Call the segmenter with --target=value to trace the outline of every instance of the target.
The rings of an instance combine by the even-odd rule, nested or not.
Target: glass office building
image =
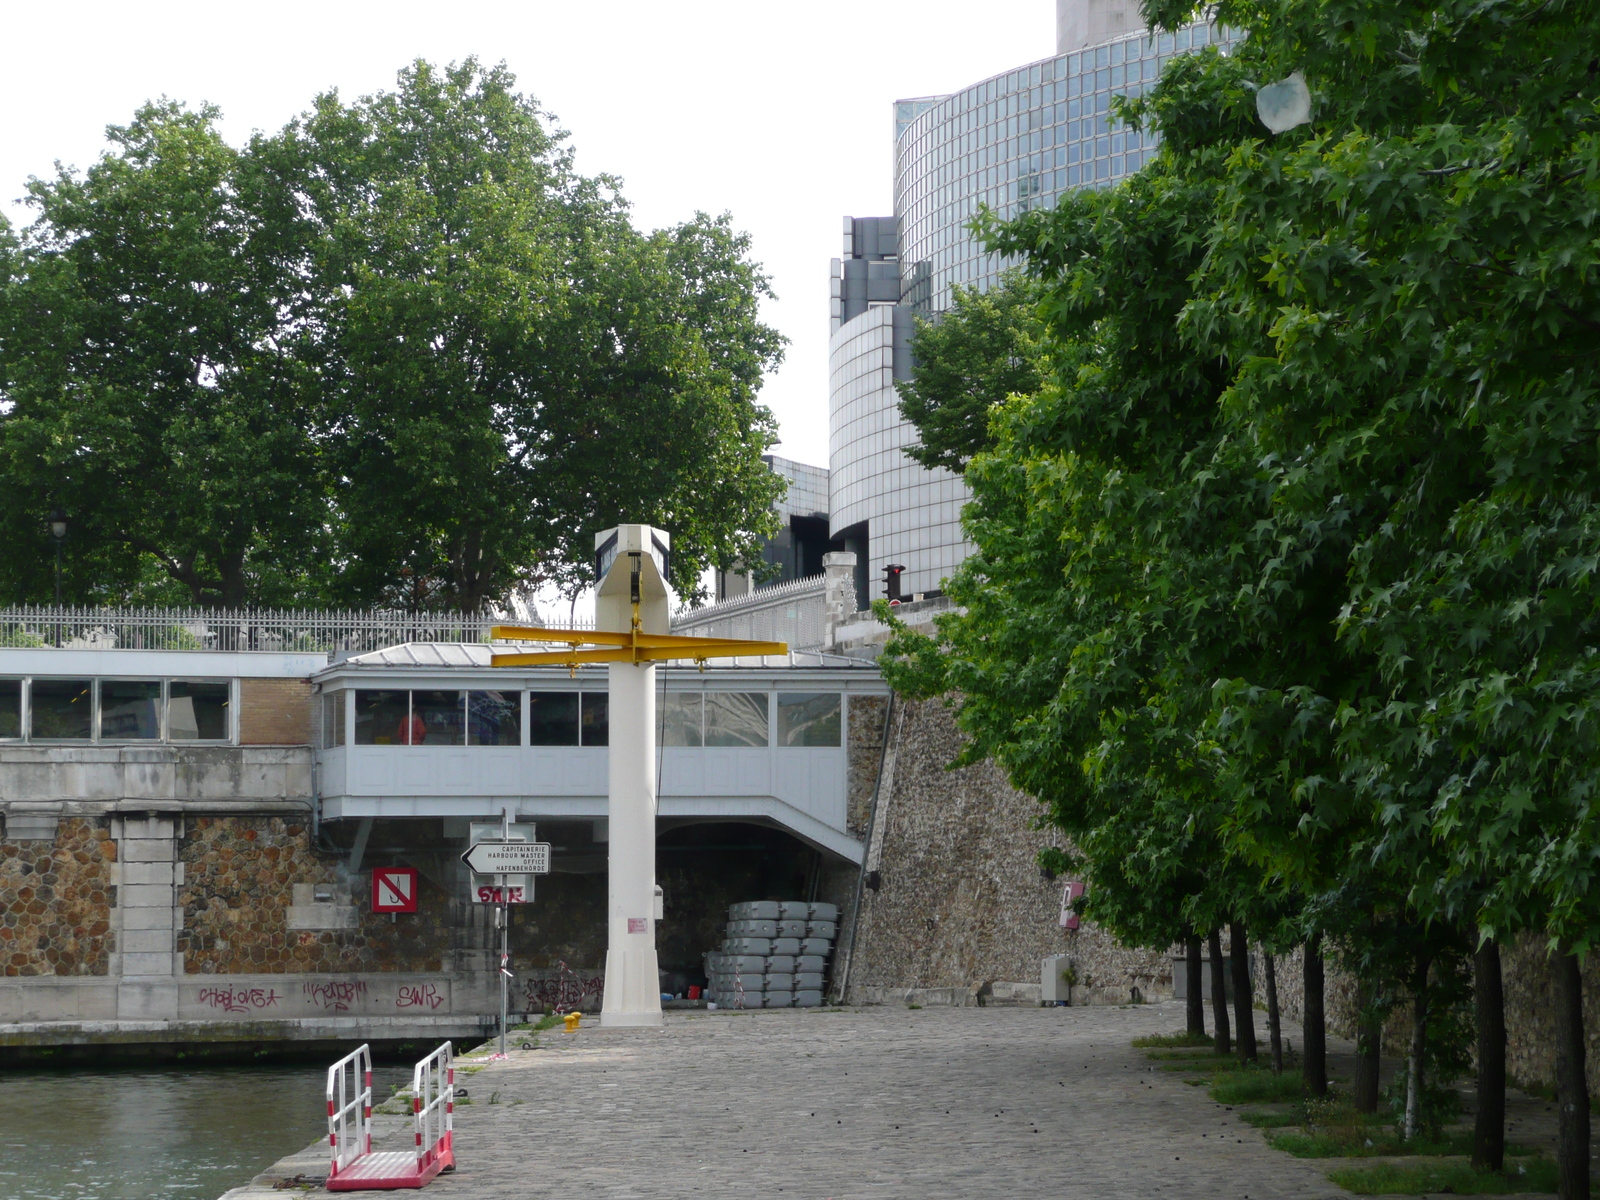
[[[1123,12],[1099,13],[1096,0],[1059,0],[1057,55],[990,78],[952,94],[896,101],[894,218],[846,218],[843,255],[832,264],[830,360],[830,528],[836,543],[865,553],[872,597],[882,595],[883,567],[902,565],[905,592],[933,591],[972,549],[961,535],[958,514],[970,495],[958,476],[921,467],[902,452],[916,441],[916,430],[900,417],[894,381],[910,375],[909,341],[916,317],[934,317],[949,306],[952,284],[988,289],[1007,263],[982,251],[965,227],[983,204],[1004,218],[1055,202],[1068,188],[1108,186],[1136,171],[1156,153],[1154,138],[1115,125],[1108,110],[1111,95],[1142,95],[1172,56],[1231,40],[1228,32],[1204,23],[1173,34],[1126,33]],[[1086,29],[1117,33],[1096,45],[1079,45]]]
[[[1112,95],[1138,96],[1154,83],[1169,58],[1224,40],[1216,27],[1200,24],[1173,34],[1127,36],[1095,47],[1030,64],[935,101],[899,101],[898,110],[921,110],[907,120],[896,142],[895,206],[906,300],[920,312],[939,311],[948,306],[950,284],[992,287],[1004,264],[995,256],[983,254],[965,227],[985,204],[1003,218],[1053,203],[1069,188],[1108,185],[1138,170],[1156,151],[1155,137],[1116,125],[1108,109]]]

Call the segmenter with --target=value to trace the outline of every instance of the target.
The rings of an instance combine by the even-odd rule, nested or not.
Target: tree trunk
[[[1274,956],[1263,948],[1264,979],[1266,994],[1269,1041],[1273,1073],[1281,1076],[1284,1066],[1281,1033],[1280,1013]]]
[[[1217,1053],[1226,1055],[1232,1051],[1227,1010],[1226,988],[1219,930],[1214,928],[1209,933],[1208,940],[1211,974],[1211,995],[1213,1011],[1214,1037],[1214,1048]]]
[[[1192,933],[1186,940],[1186,1015],[1187,1033],[1193,1036],[1203,1037],[1205,1033],[1202,958],[1201,940]]]
[[[1378,1111],[1380,1092],[1382,1025],[1371,1013],[1377,998],[1374,990],[1363,982],[1359,987],[1359,1010],[1357,1020],[1357,1060],[1353,1088],[1352,1103],[1357,1112],[1373,1114]]]
[[[1412,982],[1413,1004],[1413,1027],[1407,1063],[1407,1084],[1403,1131],[1403,1139],[1408,1142],[1417,1136],[1421,1114],[1421,1093],[1425,1084],[1424,1057],[1426,1046],[1426,1031],[1429,1014],[1427,983],[1430,961],[1428,955],[1418,953]]]
[[[1475,1118],[1472,1164],[1476,1169],[1502,1171],[1504,1164],[1505,1086],[1505,1060],[1506,1042],[1501,965],[1497,942],[1487,939],[1475,953],[1475,1010],[1477,1030],[1477,1110]]]
[[[1241,1061],[1250,1062],[1258,1056],[1253,1015],[1253,991],[1249,973],[1247,933],[1245,925],[1238,921],[1230,923],[1230,947],[1234,994],[1234,1007],[1236,1042]]]
[[[1577,956],[1562,952],[1553,960],[1556,1015],[1556,1078],[1558,1107],[1558,1195],[1561,1200],[1589,1200],[1590,1109],[1586,1083],[1581,971]]]
[[[1326,1064],[1326,1030],[1325,1026],[1323,962],[1320,949],[1320,933],[1313,933],[1304,944],[1303,1050],[1303,1077],[1306,1090],[1313,1097],[1327,1096],[1328,1086]]]

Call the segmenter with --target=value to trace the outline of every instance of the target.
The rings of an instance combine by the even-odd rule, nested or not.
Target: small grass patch
[[[1191,1049],[1187,1050],[1155,1050],[1147,1052],[1145,1056],[1149,1061],[1206,1061],[1217,1057],[1214,1052],[1206,1049]]]
[[[563,1016],[552,1012],[543,1016],[529,1028],[534,1032],[539,1032],[553,1028],[563,1023]]]
[[[1210,1035],[1186,1033],[1174,1033],[1159,1035],[1149,1035],[1133,1039],[1131,1045],[1135,1048],[1148,1049],[1155,1048],[1210,1047],[1214,1044]]]
[[[1550,1160],[1533,1159],[1508,1168],[1507,1172],[1474,1171],[1468,1162],[1383,1164],[1360,1167],[1342,1167],[1329,1172],[1327,1177],[1337,1185],[1360,1195],[1415,1194],[1495,1195],[1534,1192],[1553,1193],[1557,1186],[1557,1166]]]
[[[1257,1069],[1245,1065],[1235,1058],[1213,1055],[1196,1057],[1184,1061],[1163,1063],[1160,1068],[1164,1071],[1177,1072],[1200,1072],[1208,1074],[1237,1072]]]
[[[1225,1104],[1270,1103],[1297,1100],[1303,1095],[1303,1084],[1300,1072],[1296,1071],[1275,1075],[1269,1071],[1254,1067],[1219,1073],[1219,1077],[1211,1084],[1210,1093],[1213,1100]]]
[[[1407,1143],[1395,1135],[1393,1130],[1347,1125],[1280,1134],[1269,1139],[1269,1144],[1296,1157],[1311,1158],[1399,1156],[1470,1156],[1473,1138],[1470,1132],[1448,1133],[1440,1139],[1419,1138]],[[1508,1143],[1505,1150],[1508,1156],[1523,1157],[1533,1152],[1527,1147]]]
[[[1304,1122],[1304,1114],[1298,1109],[1267,1111],[1246,1111],[1238,1114],[1241,1121],[1256,1128],[1265,1129],[1272,1129],[1303,1126]]]

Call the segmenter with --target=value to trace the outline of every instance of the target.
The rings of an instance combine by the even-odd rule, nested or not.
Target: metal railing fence
[[[697,609],[681,610],[672,621],[673,632],[694,636],[716,636],[786,641],[792,650],[817,648],[825,641],[825,575],[815,575],[758,589],[748,594]]]
[[[487,643],[491,626],[512,620],[502,616],[394,610],[302,610],[21,606],[0,609],[0,648],[47,648],[263,651],[325,653],[362,653],[406,642]]]

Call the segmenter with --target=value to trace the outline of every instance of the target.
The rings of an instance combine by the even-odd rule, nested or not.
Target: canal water
[[[0,1200],[215,1200],[232,1187],[241,1186],[282,1156],[299,1151],[326,1134],[325,1066],[301,1066],[126,1069],[101,1071],[0,1071]],[[387,1098],[395,1084],[409,1084],[410,1068],[375,1068],[374,1102]]]

